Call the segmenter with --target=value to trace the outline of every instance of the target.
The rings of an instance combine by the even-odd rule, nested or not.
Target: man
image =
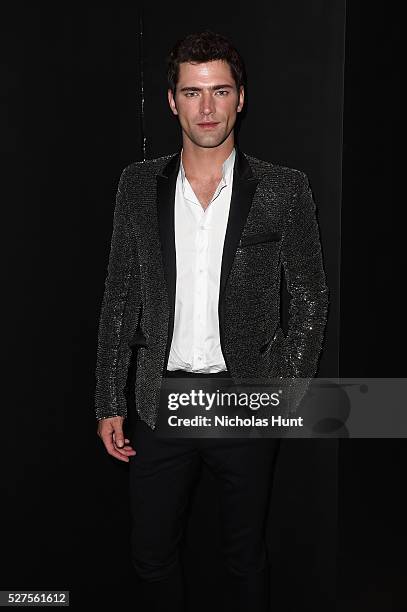
[[[99,326],[96,399],[97,430],[109,454],[130,464],[129,484],[132,516],[132,558],[146,610],[183,610],[185,605],[179,546],[188,494],[201,459],[219,478],[222,540],[225,575],[222,582],[224,598],[219,609],[263,611],[268,610],[268,571],[264,532],[272,472],[278,452],[278,439],[162,439],[157,431],[162,383],[171,378],[190,377],[192,386],[196,380],[230,378],[234,383],[266,377],[311,377],[315,375],[326,322],[328,301],[315,208],[306,174],[243,154],[234,141],[235,122],[244,105],[244,66],[238,53],[226,38],[211,32],[189,35],[175,45],[168,62],[168,102],[182,129],[182,150],[173,155],[128,165],[122,173],[118,187],[110,255]],[[124,437],[123,422],[127,415],[126,383],[132,348],[136,348],[135,422],[129,439]],[[288,333],[285,337],[279,324],[279,290],[282,265],[291,297]]]

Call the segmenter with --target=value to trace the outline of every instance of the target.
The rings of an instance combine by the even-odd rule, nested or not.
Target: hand
[[[131,442],[126,438],[124,438],[123,429],[123,425],[124,417],[119,416],[108,418],[98,420],[97,434],[102,440],[109,454],[124,462],[129,462],[129,457],[135,455],[136,451],[127,443]]]

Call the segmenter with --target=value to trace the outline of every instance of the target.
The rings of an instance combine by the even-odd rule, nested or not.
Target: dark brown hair
[[[245,85],[245,69],[243,61],[238,52],[227,38],[219,34],[206,29],[204,32],[192,33],[177,41],[167,58],[167,72],[168,88],[171,89],[174,95],[178,80],[180,63],[187,62],[192,62],[201,63],[216,60],[223,60],[228,63],[238,91],[241,85]]]

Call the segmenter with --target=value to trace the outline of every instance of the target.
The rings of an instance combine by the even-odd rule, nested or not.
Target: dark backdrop
[[[249,77],[246,115],[239,134],[241,148],[254,156],[304,170],[309,176],[317,205],[331,304],[319,376],[401,376],[400,242],[396,239],[400,206],[396,188],[398,156],[394,150],[398,87],[394,65],[397,20],[371,10],[367,16],[356,7],[347,7],[345,30],[345,0],[301,2],[300,1],[220,5],[211,8],[212,18],[202,18],[203,8],[177,3],[177,8],[115,5],[41,8],[23,3],[2,21],[4,126],[2,142],[5,283],[3,329],[6,366],[3,385],[3,490],[2,589],[70,589],[72,605],[108,602],[129,610],[134,608],[128,530],[127,467],[106,455],[97,436],[93,405],[97,325],[110,242],[115,192],[122,167],[135,160],[175,152],[180,144],[179,129],[167,106],[164,57],[176,38],[190,31],[211,28],[230,36],[245,58]],[[285,440],[275,480],[269,528],[275,610],[330,610],[336,584],[343,610],[395,610],[403,573],[394,540],[401,523],[402,509],[398,497],[402,440],[341,440],[339,446],[335,440]],[[189,589],[200,593],[194,611],[208,608],[212,571],[208,559],[217,537],[216,515],[213,511],[214,482],[206,470],[193,499],[185,549]]]

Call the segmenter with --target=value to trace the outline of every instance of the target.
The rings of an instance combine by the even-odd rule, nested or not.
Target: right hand
[[[123,429],[123,425],[124,417],[120,416],[115,416],[98,420],[97,435],[101,438],[108,453],[118,459],[125,462],[129,462],[129,457],[135,455],[136,451],[128,444],[130,439],[124,438]]]

